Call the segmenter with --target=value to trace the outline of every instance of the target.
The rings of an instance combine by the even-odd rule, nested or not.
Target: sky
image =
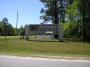
[[[0,20],[2,20],[5,16],[7,18],[9,23],[12,24],[13,27],[16,27],[16,24],[17,12],[18,9],[18,18],[19,16],[18,21],[18,28],[22,25],[23,26],[27,24],[39,24],[44,21],[40,19],[40,14],[41,16],[40,12],[41,8],[43,8],[44,7],[42,3],[38,0],[0,0]]]

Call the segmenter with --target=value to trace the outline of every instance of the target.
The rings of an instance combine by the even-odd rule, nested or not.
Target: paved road
[[[90,67],[90,61],[84,60],[72,60],[58,59],[45,59],[39,58],[35,58],[25,57],[27,58],[23,57],[19,57],[5,56],[0,56],[0,67]]]

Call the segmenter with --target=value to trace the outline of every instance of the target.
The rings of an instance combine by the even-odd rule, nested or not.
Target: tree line
[[[21,27],[17,29],[15,28],[9,23],[7,18],[5,16],[0,22],[0,36],[5,36],[6,39],[6,36],[16,36],[17,34],[20,35],[24,35],[25,30],[23,29],[25,29],[22,25]]]
[[[64,32],[64,37],[69,38],[74,38],[86,41],[90,41],[90,0],[40,0],[42,4],[43,2],[44,6],[46,7],[41,9],[41,14],[43,14],[39,17],[45,21],[42,23],[52,22],[50,23],[57,24],[61,24],[63,26]]]

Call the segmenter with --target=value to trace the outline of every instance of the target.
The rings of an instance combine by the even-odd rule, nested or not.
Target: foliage
[[[19,29],[19,35],[20,35],[24,36],[25,34],[25,29],[22,25]]]
[[[66,11],[66,16],[67,14],[66,18],[67,17],[69,22],[74,22],[78,20],[80,15],[78,9],[78,3],[80,3],[76,0],[71,4],[68,4]]]
[[[63,24],[64,28],[63,26],[64,29],[65,37],[69,37],[80,38],[82,40],[90,41],[90,0],[40,0],[45,6],[45,8],[41,10],[41,12],[43,15],[42,14],[42,19],[47,22],[51,20],[51,22],[55,24],[59,24],[59,22],[63,22],[64,26]]]
[[[66,0],[39,0],[45,5],[45,9],[42,9],[41,12],[43,15],[42,14],[41,19],[44,19],[44,22],[46,22],[50,21],[55,24],[59,24],[59,21],[64,21],[65,13],[65,6],[66,6],[64,1]],[[63,4],[63,2],[64,2],[64,3]]]
[[[14,35],[13,25],[12,27],[12,25],[8,23],[8,19],[6,17],[1,20],[3,21],[0,21],[0,35],[5,36],[9,36]]]
[[[64,30],[64,36],[67,38],[75,38],[73,39],[77,38],[81,39],[81,30],[80,29],[81,25],[76,22],[68,22],[63,24]],[[76,34],[76,32],[77,32],[77,33]]]
[[[69,0],[72,1],[68,3],[66,10],[66,18],[65,16],[66,20],[66,23],[64,23],[64,27],[65,37],[76,38],[80,38],[81,36],[80,37],[81,31],[81,21],[80,23],[81,20],[80,15],[78,9],[78,4],[79,4],[78,0],[72,0],[74,1]]]
[[[90,6],[89,8],[90,4],[89,0],[73,0],[70,4],[69,2],[66,10],[66,21],[70,23],[71,24],[67,25],[69,27],[72,23],[74,27],[75,25],[75,29],[73,31],[72,29],[74,28],[66,28],[70,30],[70,32],[67,31],[65,34],[67,34],[67,37],[69,37],[69,35],[72,36],[71,31],[73,34],[77,34],[75,35],[73,35],[73,37],[83,39],[81,40],[86,40],[87,41],[88,40],[89,42],[90,38],[90,22],[89,24],[90,20]]]
[[[85,40],[86,40],[90,41],[90,0],[79,0],[79,8],[82,19],[82,31],[83,35],[82,33],[82,39]]]

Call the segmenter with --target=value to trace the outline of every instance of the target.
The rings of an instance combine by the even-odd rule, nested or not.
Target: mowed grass
[[[59,42],[56,40],[52,40],[42,39],[44,40],[40,39],[31,39],[30,41],[22,40],[21,40],[17,37],[8,37],[6,41],[2,36],[0,39],[0,54],[2,55],[6,54],[4,55],[10,55],[25,56],[81,56],[90,57],[90,45],[89,43],[77,42],[66,41],[64,42]]]

